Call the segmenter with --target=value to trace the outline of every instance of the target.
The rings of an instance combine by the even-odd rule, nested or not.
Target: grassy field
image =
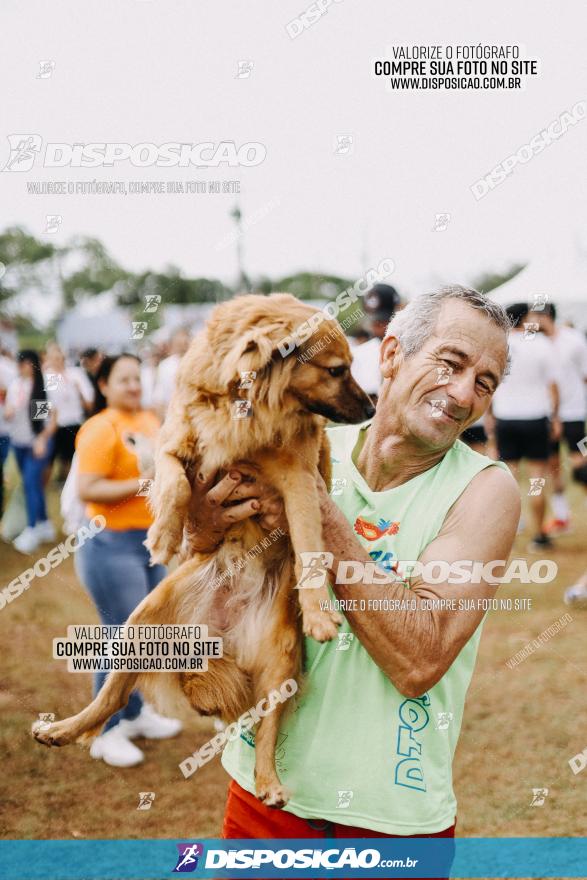
[[[2,639],[2,672],[0,679],[2,778],[1,835],[6,838],[197,838],[219,836],[228,778],[216,758],[189,780],[182,778],[177,764],[211,737],[212,722],[192,715],[185,718],[185,730],[175,739],[162,742],[138,741],[147,758],[141,766],[120,771],[94,760],[80,746],[51,751],[34,744],[28,731],[40,712],[54,712],[62,718],[82,709],[91,695],[91,676],[67,673],[63,663],[51,660],[52,638],[65,635],[66,624],[98,621],[94,607],[76,579],[70,558],[0,611]],[[568,610],[561,600],[563,591],[587,566],[587,509],[581,493],[573,488],[574,533],[559,539],[552,555],[560,568],[556,582],[548,585],[501,587],[499,597],[531,596],[531,611],[491,612],[485,626],[476,670],[468,696],[463,727],[455,763],[455,785],[459,804],[458,831],[460,836],[570,836],[584,834],[586,771],[574,776],[567,761],[587,746],[586,656],[587,613],[571,609],[572,622],[513,670],[505,662]],[[27,561],[9,545],[0,544],[3,585],[19,574]],[[150,811],[137,811],[139,791],[155,791],[156,798]],[[530,806],[533,788],[549,788],[544,806]],[[513,555],[525,556],[528,533],[518,537]],[[57,496],[51,492],[51,505],[55,513]]]

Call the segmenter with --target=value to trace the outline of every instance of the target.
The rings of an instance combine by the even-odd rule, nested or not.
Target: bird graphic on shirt
[[[380,518],[376,524],[360,516],[355,519],[354,528],[356,533],[370,541],[374,541],[386,535],[395,535],[399,532],[400,523]]]

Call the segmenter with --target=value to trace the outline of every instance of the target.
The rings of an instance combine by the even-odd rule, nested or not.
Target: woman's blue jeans
[[[45,500],[44,472],[50,460],[53,446],[53,438],[48,441],[46,455],[42,458],[35,457],[31,446],[24,446],[12,445],[15,455],[18,467],[21,473],[24,491],[28,526],[33,527],[39,523],[47,520],[47,516]]]
[[[121,531],[104,529],[82,545],[75,556],[75,565],[78,576],[93,598],[103,624],[112,626],[124,624],[135,608],[166,574],[166,568],[160,565],[150,566],[148,552],[143,543],[146,537],[146,530],[136,529]],[[123,719],[132,720],[139,715],[142,705],[142,699],[137,691],[133,691],[125,708],[114,715],[105,726],[105,731],[113,727]],[[97,672],[94,681],[94,693],[98,692],[106,679],[107,673]]]

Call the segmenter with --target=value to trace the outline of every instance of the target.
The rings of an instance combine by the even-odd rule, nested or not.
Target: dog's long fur
[[[293,590],[302,573],[300,552],[323,550],[317,482],[318,471],[329,483],[330,463],[324,426],[326,418],[343,422],[361,422],[372,413],[371,402],[350,375],[351,354],[345,336],[332,321],[322,321],[307,343],[284,359],[278,345],[317,312],[286,293],[266,297],[251,295],[236,298],[216,307],[204,331],[194,340],[179,369],[176,390],[160,434],[154,483],[150,500],[155,516],[147,541],[154,562],[168,562],[178,551],[186,560],[143,600],[127,621],[133,624],[188,623],[208,625],[210,635],[223,637],[223,659],[209,661],[208,672],[152,674],[111,673],[95,700],[77,716],[52,724],[48,731],[33,731],[38,740],[48,745],[59,745],[96,736],[106,720],[126,702],[136,686],[169,711],[169,697],[179,695],[201,713],[219,715],[229,723],[289,678],[299,679],[301,667],[301,631],[322,642],[336,637],[340,614],[320,609],[328,589]],[[282,495],[290,536],[270,537],[255,518],[231,526],[218,550],[209,554],[194,553],[190,545],[190,519],[198,496],[192,489],[198,473],[212,474],[243,462],[247,470]],[[288,797],[276,774],[274,753],[281,712],[279,707],[261,721],[256,732],[256,794],[269,806],[283,807]],[[251,418],[234,419],[234,401],[247,398],[252,404]],[[264,549],[235,574],[234,565],[262,541]],[[252,371],[256,374],[250,390],[242,390],[241,374]]]

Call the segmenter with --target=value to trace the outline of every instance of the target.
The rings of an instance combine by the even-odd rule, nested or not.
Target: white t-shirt
[[[149,409],[153,407],[154,403],[154,392],[157,375],[157,368],[151,364],[143,363],[140,368],[141,386],[142,394],[141,401],[143,409]]]
[[[353,359],[351,366],[351,372],[353,377],[364,391],[368,394],[374,394],[378,396],[382,379],[379,364],[379,357],[381,342],[379,338],[374,337],[366,342],[352,349]]]
[[[498,387],[493,397],[492,407],[495,418],[506,420],[530,420],[548,417],[551,411],[550,383],[555,382],[560,385],[560,380],[556,364],[556,353],[550,340],[540,332],[526,338],[522,331],[512,331],[509,336],[509,343],[511,355],[511,370]]]
[[[557,365],[560,376],[559,390],[560,394],[560,417],[562,421],[584,421],[587,413],[586,400],[587,385],[584,383],[587,378],[587,341],[583,334],[576,330],[565,326],[559,326],[555,337],[550,337],[556,353]]]
[[[57,425],[61,427],[79,425],[85,420],[85,414],[82,399],[89,405],[93,403],[94,397],[94,390],[90,381],[84,370],[78,367],[66,367],[62,373],[57,373],[49,370],[44,373],[45,385],[48,395],[56,408],[57,416]]]
[[[157,370],[157,375],[153,392],[153,404],[160,406],[167,407],[171,399],[175,386],[175,378],[179,365],[181,359],[180,355],[174,354],[161,361]]]
[[[0,437],[8,436],[10,432],[10,427],[9,422],[5,419],[4,414],[5,404],[1,401],[10,386],[17,376],[17,369],[15,364],[8,358],[0,355]]]
[[[32,379],[17,376],[8,388],[6,399],[6,408],[13,410],[14,414],[11,419],[7,419],[8,433],[12,444],[18,446],[31,446],[36,436],[33,431],[30,418],[31,408],[31,399]],[[56,409],[56,402],[53,391],[47,390],[46,395],[50,408],[48,413]]]

